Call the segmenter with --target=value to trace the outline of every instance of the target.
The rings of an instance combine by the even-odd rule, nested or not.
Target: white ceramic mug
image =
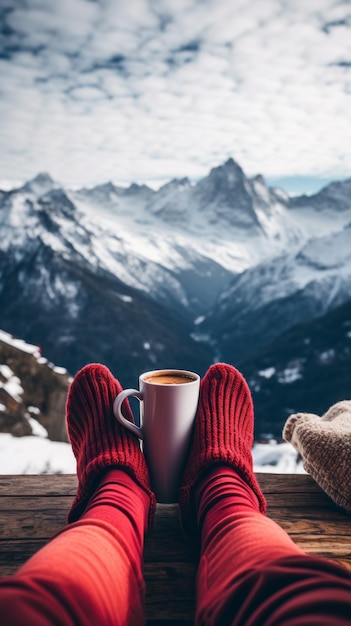
[[[142,374],[139,378],[139,390],[133,389],[127,389],[118,394],[114,402],[113,408],[114,414],[119,422],[143,440],[143,449],[149,469],[151,485],[159,502],[168,503],[177,501],[181,477],[189,447],[193,424],[197,409],[200,383],[200,378],[198,374],[185,370],[168,369],[150,371]],[[135,424],[127,420],[122,414],[122,406],[124,399],[133,396],[140,400],[140,428]]]

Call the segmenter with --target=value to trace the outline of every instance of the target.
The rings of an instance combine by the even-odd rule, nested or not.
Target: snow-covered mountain
[[[296,323],[318,317],[335,308],[347,300],[351,294],[351,223],[336,232],[311,239],[299,247],[263,262],[235,277],[229,289],[223,292],[212,312],[199,328],[199,332],[206,330],[216,342],[218,350],[222,359],[232,361],[234,357],[238,361],[256,353],[262,347]]]
[[[217,354],[234,363],[265,341],[272,328],[279,333],[299,319],[318,314],[343,302],[350,285],[350,261],[347,243],[351,218],[350,181],[334,183],[314,196],[290,199],[282,190],[270,189],[260,175],[250,180],[232,158],[194,185],[186,179],[174,180],[155,191],[144,185],[131,184],[127,189],[108,183],[90,189],[66,190],[44,173],[17,189],[0,193],[0,327],[42,346],[49,358],[66,366],[72,373],[87,361],[101,360],[112,368],[125,384],[135,384],[137,373],[148,368],[171,366],[195,368],[202,373]]]
[[[265,432],[279,439],[285,421],[290,414],[301,411],[315,413],[321,416],[335,402],[351,399],[351,297],[345,303],[315,319],[295,325],[264,347],[250,359],[241,362],[241,368],[248,381],[252,391],[255,408],[255,419],[256,433],[261,434]]]

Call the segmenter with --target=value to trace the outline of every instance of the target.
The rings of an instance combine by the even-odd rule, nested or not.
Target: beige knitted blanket
[[[321,417],[317,415],[308,413],[299,413],[291,415],[287,420],[283,430],[283,437],[287,442],[291,442],[302,457],[304,468],[330,497],[337,504],[351,513],[351,400],[345,400],[334,405]]]

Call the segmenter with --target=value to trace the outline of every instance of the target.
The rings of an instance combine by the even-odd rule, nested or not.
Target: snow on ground
[[[76,463],[70,445],[66,443],[51,441],[42,436],[13,437],[9,434],[0,434],[0,474],[76,473]],[[304,473],[301,462],[297,462],[296,450],[289,444],[266,443],[268,444],[255,444],[253,450],[255,472],[276,473]]]
[[[282,443],[273,442],[266,444],[255,443],[253,448],[254,472],[275,473],[306,473],[302,466],[302,462],[293,446],[289,443]]]
[[[43,437],[38,436],[14,437],[9,434],[0,434],[0,474],[36,474],[47,473],[51,474],[58,473],[75,473],[76,469],[76,463],[70,445],[66,443],[51,441]]]

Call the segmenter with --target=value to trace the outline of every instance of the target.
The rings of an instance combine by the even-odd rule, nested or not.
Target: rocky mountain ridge
[[[8,432],[15,436],[38,435],[57,441],[67,441],[67,437],[65,425],[65,407],[68,388],[71,380],[65,368],[55,366],[42,356],[39,347],[13,337],[4,331],[0,331],[0,432]]]

